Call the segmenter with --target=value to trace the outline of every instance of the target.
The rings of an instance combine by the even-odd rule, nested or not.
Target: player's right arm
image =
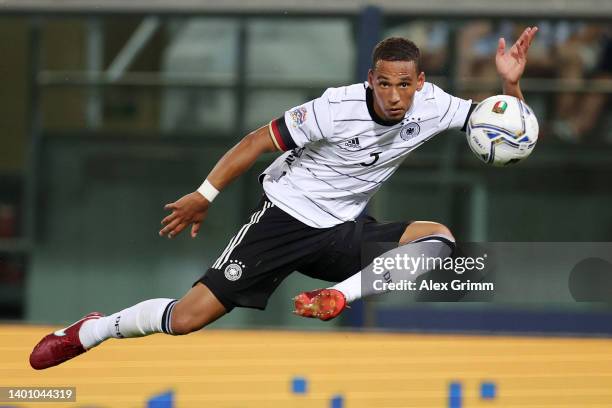
[[[228,151],[224,155],[217,163],[209,174],[206,179],[213,186],[220,191],[245,172],[252,166],[260,155],[267,152],[273,152],[279,150],[273,141],[269,126],[264,126],[248,134],[237,144]],[[165,205],[164,209],[172,212],[162,220],[163,227],[159,232],[160,236],[167,236],[171,238],[179,234],[187,227],[191,225],[191,235],[194,239],[199,232],[201,224],[206,218],[210,203],[201,193],[195,191],[182,197],[176,201]]]

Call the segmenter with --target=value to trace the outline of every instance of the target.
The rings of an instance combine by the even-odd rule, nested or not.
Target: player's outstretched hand
[[[538,27],[527,27],[508,51],[506,51],[505,38],[499,38],[497,51],[495,60],[498,73],[503,80],[510,83],[517,83],[521,77],[524,71],[527,59],[527,52],[538,30]]]
[[[159,236],[168,236],[168,238],[172,238],[180,233],[188,226],[192,224],[191,233],[191,237],[195,238],[199,232],[201,224],[206,217],[209,206],[209,201],[204,198],[199,192],[193,192],[182,197],[178,200],[172,203],[166,204],[164,207],[165,210],[171,211],[171,214],[164,218],[161,223],[165,226],[159,232]]]

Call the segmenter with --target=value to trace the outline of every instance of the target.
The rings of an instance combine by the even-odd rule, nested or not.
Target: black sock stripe
[[[175,301],[171,306],[169,311],[168,316],[167,326],[168,334],[174,334],[172,330],[172,314],[175,307],[177,303],[177,301]]]
[[[172,314],[173,310],[176,305],[177,301],[174,301],[169,307],[168,309],[166,325],[168,335],[169,334],[173,334],[171,325],[172,319]]]
[[[162,326],[162,331],[167,334],[172,334],[170,325],[171,321],[171,318],[172,310],[177,302],[177,300],[173,300],[167,305],[162,316],[162,321],[161,328]]]

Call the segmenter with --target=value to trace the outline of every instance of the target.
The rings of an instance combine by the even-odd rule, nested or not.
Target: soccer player
[[[230,241],[215,262],[181,299],[150,299],[108,316],[96,312],[88,314],[70,326],[47,335],[34,347],[29,362],[36,370],[54,366],[85,352],[110,338],[140,337],[155,333],[182,335],[201,329],[236,307],[265,308],[268,298],[285,277],[294,271],[339,284],[334,287],[301,294],[295,298],[296,314],[326,320],[340,314],[347,302],[366,295],[360,289],[361,244],[365,242],[438,242],[438,256],[449,255],[455,242],[447,226],[426,221],[381,223],[362,213],[369,199],[394,172],[409,153],[436,135],[448,129],[464,129],[473,105],[470,101],[451,96],[432,83],[427,83],[419,64],[419,48],[404,38],[386,38],[375,47],[367,82],[326,90],[321,97],[292,109],[246,136],[220,159],[199,189],[164,207],[171,213],[163,219],[160,235],[172,238],[191,226],[191,238],[196,237],[216,195],[244,172],[265,152],[284,151],[260,176],[264,193],[258,208]],[[501,37],[495,60],[505,93],[523,99],[519,84],[526,62],[526,54],[538,28],[528,27],[508,51]]]

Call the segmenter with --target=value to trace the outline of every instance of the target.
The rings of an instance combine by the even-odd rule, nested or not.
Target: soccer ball
[[[537,119],[530,107],[522,101],[515,97],[506,95],[496,95],[488,98],[479,103],[470,116],[467,127],[467,138],[468,144],[477,157],[486,163],[495,166],[503,166],[519,162],[531,154],[537,141],[539,130]]]

